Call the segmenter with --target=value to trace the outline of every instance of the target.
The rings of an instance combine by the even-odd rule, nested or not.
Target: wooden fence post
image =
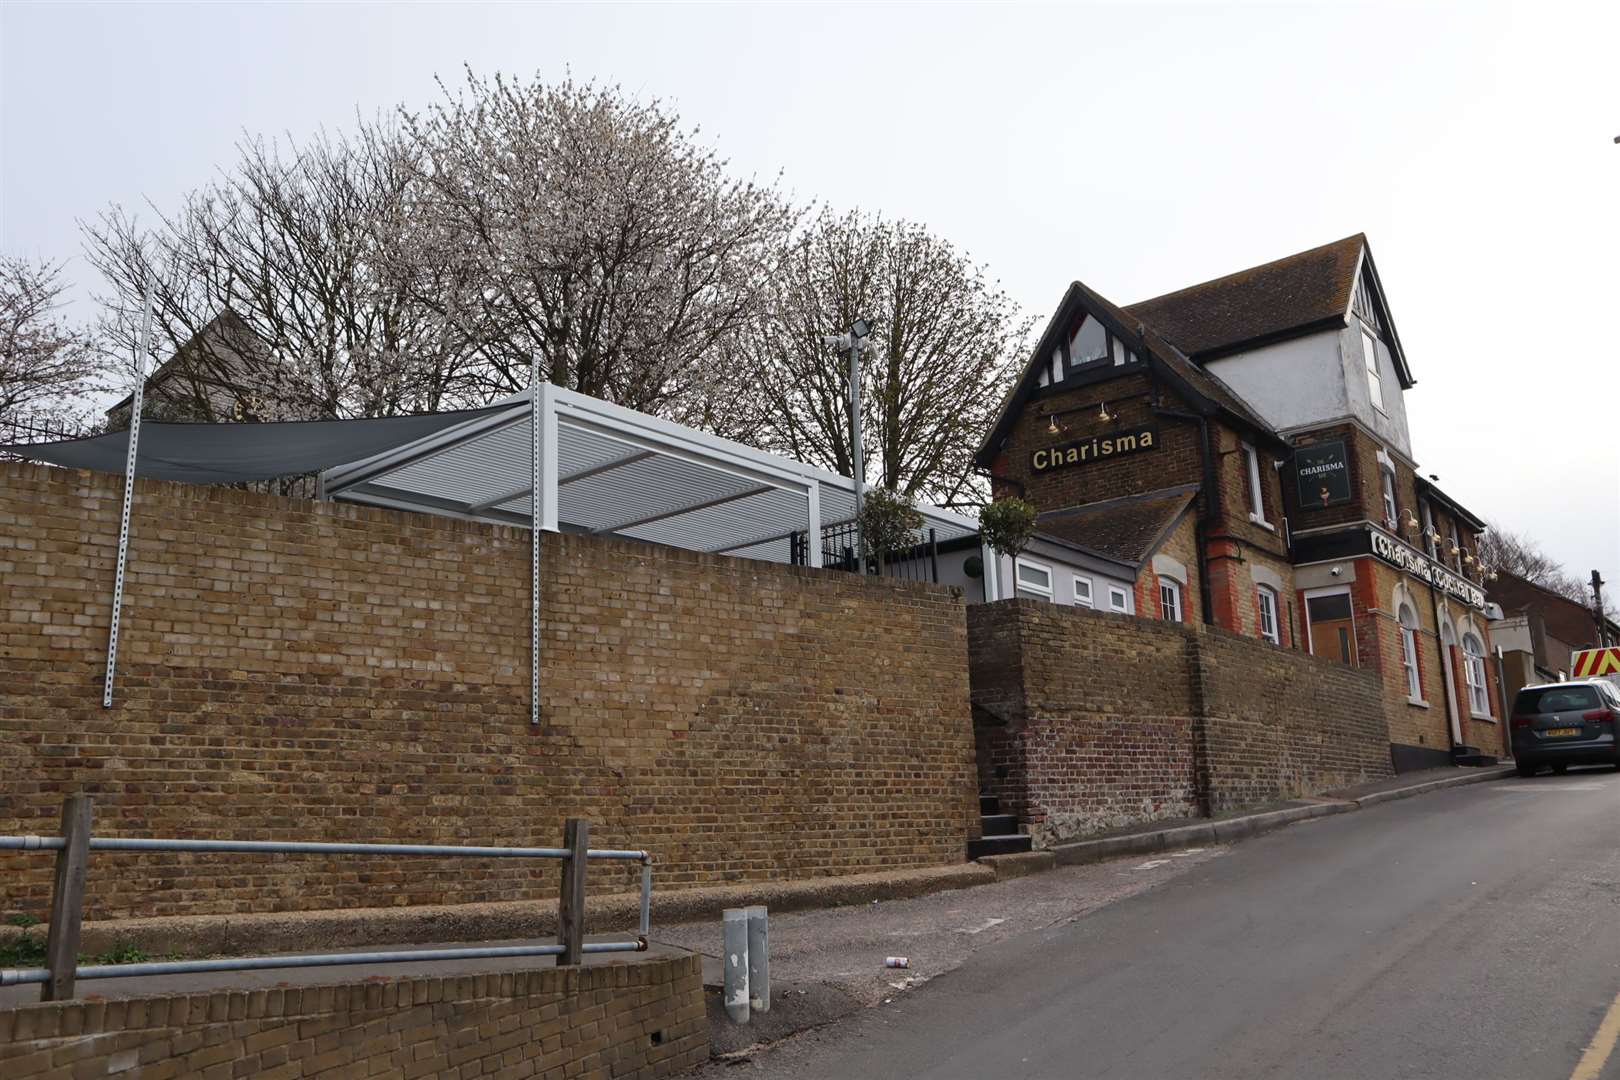
[[[46,948],[46,961],[51,977],[41,988],[41,1001],[70,1001],[74,996],[92,818],[92,798],[80,792],[68,797],[63,806],[61,833],[66,842],[57,855]]]
[[[558,966],[582,964],[585,933],[585,913],[586,879],[589,824],[587,819],[570,818],[565,821],[564,847],[571,853],[563,863],[558,913],[558,942],[565,950],[558,958]]]

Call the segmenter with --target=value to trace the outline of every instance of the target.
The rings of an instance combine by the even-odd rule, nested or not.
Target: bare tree
[[[1543,550],[1538,542],[1527,534],[1512,532],[1493,522],[1479,540],[1479,553],[1482,562],[1494,568],[1508,572],[1588,608],[1593,607],[1593,598],[1588,581],[1567,571],[1565,567]],[[1605,597],[1606,616],[1620,619],[1620,613],[1611,597]]]
[[[166,382],[168,412],[200,420],[224,420],[248,411],[264,419],[391,415],[460,404],[473,392],[471,370],[478,348],[463,326],[420,299],[426,295],[461,296],[469,288],[452,267],[407,261],[397,252],[415,250],[418,169],[406,144],[378,126],[363,124],[352,138],[317,137],[301,147],[254,140],[241,145],[236,163],[219,180],[189,195],[180,210],[147,229],[116,205],[84,227],[88,256],[112,288],[103,301],[115,315],[110,323],[123,346],[130,346],[136,320],[131,317],[148,282],[155,287],[155,334],[160,354],[177,354],[179,367]]]
[[[987,492],[972,470],[972,454],[996,410],[1008,379],[1022,354],[1031,323],[979,265],[922,226],[851,213],[839,216],[824,211],[795,242],[774,284],[769,308],[750,339],[752,378],[761,402],[759,441],[767,447],[847,475],[853,472],[847,400],[847,356],[824,345],[823,336],[847,328],[857,316],[871,321],[874,347],[864,355],[862,373],[863,431],[868,469],[881,487],[943,506],[960,507],[982,504]]]
[[[456,267],[477,286],[462,311],[445,317],[466,320],[477,305],[478,333],[489,348],[479,377],[489,394],[515,391],[527,385],[530,359],[538,354],[550,382],[645,411],[731,434],[744,434],[726,386],[723,352],[754,316],[796,214],[772,186],[730,178],[714,148],[702,145],[660,101],[635,101],[616,86],[477,78],[469,71],[465,88],[422,113],[403,118],[421,156],[429,200],[421,209],[422,255],[407,253],[413,262]]]
[[[59,313],[67,284],[62,280],[62,264],[0,255],[0,422],[8,439],[12,430],[50,434],[79,428],[84,422],[83,400],[100,389],[106,358],[94,330],[69,324]]]

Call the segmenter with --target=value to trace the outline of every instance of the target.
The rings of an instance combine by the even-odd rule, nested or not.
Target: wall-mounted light
[[[1112,414],[1108,411],[1106,401],[1103,401],[1100,406],[1099,415],[1100,420],[1105,423],[1115,421],[1117,418],[1116,414]]]
[[[1409,531],[1418,529],[1420,524],[1418,520],[1410,508],[1407,508],[1404,512],[1404,526]]]
[[[1060,434],[1060,429],[1056,421],[1055,414],[1049,414],[1049,421],[1047,433],[1054,436]]]

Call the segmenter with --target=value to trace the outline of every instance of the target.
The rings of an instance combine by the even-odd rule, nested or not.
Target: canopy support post
[[[126,569],[132,506],[134,476],[143,403],[144,377],[144,360],[149,350],[155,288],[149,280],[145,291],[143,323],[134,363],[135,384],[131,400],[131,410],[114,585],[112,600],[102,707],[112,707],[123,590]]]
[[[821,568],[823,564],[823,554],[821,524],[820,485],[816,478],[810,477],[807,489],[807,507],[808,513],[806,539],[807,547],[807,555],[806,564],[813,568]]]

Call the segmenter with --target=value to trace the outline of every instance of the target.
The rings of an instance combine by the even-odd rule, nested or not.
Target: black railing
[[[920,533],[917,543],[885,553],[881,558],[868,554],[865,560],[865,572],[871,575],[934,583],[939,582],[936,531],[928,528],[925,536]],[[857,553],[857,539],[855,523],[848,521],[826,526],[822,529],[822,568],[856,572],[862,569]],[[808,565],[808,533],[796,532],[790,539],[791,562],[795,565]]]

